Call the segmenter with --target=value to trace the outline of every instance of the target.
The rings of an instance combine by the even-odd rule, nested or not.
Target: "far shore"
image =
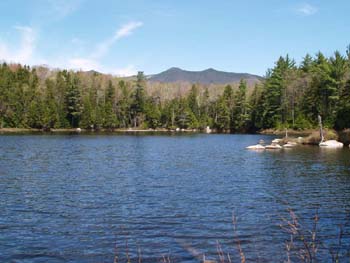
[[[304,136],[308,136],[315,132],[317,132],[320,130],[316,129],[311,129],[299,130],[289,129],[287,130],[288,136],[299,136],[303,137]],[[285,136],[286,134],[286,130],[272,129],[266,129],[258,132],[260,134],[268,135]]]
[[[96,130],[75,128],[57,129],[43,130],[45,129],[19,128],[0,128],[0,135],[3,134],[104,134],[102,133],[111,134],[126,134],[149,133],[149,134],[156,133],[175,133],[179,134],[184,133],[206,133],[205,130],[195,129],[171,129],[161,128],[153,129],[131,128],[105,129],[100,129]],[[274,135],[280,138],[284,138],[287,140],[294,140],[299,137],[303,137],[302,144],[318,145],[320,140],[319,133],[319,129],[296,130],[288,129],[287,134],[289,138],[285,138],[286,134],[286,130],[269,129],[265,129],[267,130],[262,130],[255,133],[245,133],[249,134]],[[350,145],[350,129],[339,131],[325,129],[325,135],[326,139],[334,139],[338,140],[346,145]],[[226,134],[229,132],[218,132],[214,130],[211,130],[211,133],[216,134]]]
[[[205,130],[197,129],[175,129],[159,128],[155,129],[131,128],[102,129],[94,129],[72,128],[67,128],[51,129],[47,130],[43,129],[27,128],[0,128],[0,134],[23,133],[41,133],[45,134],[50,133],[98,133],[148,133],[160,132],[169,133],[175,132],[200,133],[206,133]],[[275,135],[279,137],[285,136],[286,134],[285,130],[271,129],[265,129],[257,132],[237,133],[238,134],[252,134],[271,135]],[[295,137],[303,136],[307,136],[319,131],[316,129],[296,130],[288,129],[288,136]],[[214,129],[212,129],[210,133],[217,134],[228,134],[231,132],[225,131],[221,131],[219,132]]]
[[[107,129],[100,129],[96,130],[92,129],[70,128],[51,129],[47,130],[43,129],[25,128],[0,128],[0,134],[10,134],[33,133],[40,133],[44,134],[57,133],[57,134],[62,133],[83,133],[81,134],[90,133],[143,133],[147,133],[162,132],[166,133],[177,132],[185,132],[190,133],[203,132],[197,129],[180,129],[180,130],[160,128],[156,129],[152,129],[130,128]]]

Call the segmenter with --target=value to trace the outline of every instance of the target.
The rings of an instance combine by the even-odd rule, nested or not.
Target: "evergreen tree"
[[[201,105],[200,110],[201,113],[199,121],[200,128],[204,128],[207,126],[212,126],[212,120],[209,114],[210,112],[210,96],[208,88],[205,88],[205,91],[204,91]]]
[[[249,115],[248,111],[249,111],[248,103],[247,98],[247,85],[246,81],[242,79],[240,82],[238,89],[235,94],[235,103],[233,113],[234,118],[233,119],[233,129],[236,131],[246,131],[248,127]]]
[[[95,111],[92,105],[91,100],[89,96],[85,96],[83,100],[83,108],[80,124],[81,128],[94,129],[96,128],[96,109]]]
[[[161,126],[161,113],[160,109],[159,98],[149,98],[147,102],[145,104],[145,112],[147,127],[155,129],[156,128]]]
[[[182,99],[179,100],[179,109],[178,113],[176,117],[177,126],[184,129],[191,128],[191,129],[200,127],[197,119],[195,115],[190,108],[187,102],[187,100],[182,98]]]
[[[313,61],[312,57],[308,54],[303,58],[302,64],[301,62],[301,66],[300,68],[303,72],[308,73],[311,71],[313,65]]]
[[[263,128],[273,128],[286,123],[287,119],[288,113],[286,94],[286,85],[287,87],[286,78],[287,74],[295,67],[295,62],[286,55],[286,58],[280,57],[275,66],[272,70],[268,72],[266,79],[265,85],[265,89],[263,121]]]
[[[55,128],[59,128],[59,117],[57,108],[58,108],[56,103],[54,91],[54,83],[51,79],[47,79],[45,83],[46,85],[46,92],[44,96],[44,101],[43,124],[43,128],[46,129]]]
[[[342,129],[349,128],[350,126],[350,80],[348,80],[345,85],[344,85],[340,91],[340,102],[338,108],[335,124],[335,128],[338,129]]]
[[[142,72],[138,73],[136,82],[129,80],[120,80],[114,77],[96,73],[74,72],[65,70],[56,72],[39,68],[32,69],[27,66],[4,63],[0,65],[0,127],[25,127],[49,129],[54,128],[80,127],[97,129],[102,128],[112,129],[118,127],[126,128],[133,127],[203,128],[208,125],[222,131],[244,131],[271,128],[291,127],[296,128],[311,128],[316,126],[318,113],[322,116],[325,125],[330,128],[342,129],[350,128],[350,49],[348,46],[345,57],[338,51],[328,58],[319,51],[314,58],[307,54],[297,69],[293,60],[288,57],[280,57],[273,68],[267,72],[265,79],[250,92],[247,83],[242,80],[235,92],[230,85],[225,86],[223,93],[219,94],[215,88],[210,90],[201,84],[194,85],[185,93],[186,85],[179,86],[177,94],[166,84],[156,84],[146,85],[146,79]],[[112,84],[119,80],[118,89]]]
[[[215,113],[214,120],[214,127],[221,131],[228,130],[231,128],[231,111],[226,100],[224,96],[221,96],[216,102],[214,108],[215,106],[214,115]]]
[[[79,79],[75,76],[70,75],[72,74],[68,74],[67,77],[67,84],[66,99],[65,97],[66,103],[67,119],[70,124],[71,127],[78,127],[79,125],[81,114],[83,109],[82,107],[81,96],[80,92],[78,88],[79,84]]]
[[[258,130],[263,128],[263,116],[264,110],[263,106],[265,105],[265,96],[264,91],[260,84],[256,84],[252,93],[249,100],[250,100],[249,105],[250,103],[251,110],[250,114],[251,124],[251,129],[254,130]]]
[[[145,90],[144,91],[146,81],[143,72],[138,72],[137,76],[136,87],[133,98],[133,101],[130,108],[133,120],[133,126],[136,127],[141,126],[142,122],[143,124],[144,115],[143,115],[145,108],[146,97]]]
[[[117,114],[119,122],[120,122],[120,126],[124,128],[128,127],[131,123],[131,108],[130,110],[131,102],[131,97],[130,92],[125,82],[126,81],[121,80],[118,85],[119,87],[120,92],[120,96],[117,105]]]
[[[188,102],[188,105],[193,114],[197,117],[196,118],[200,119],[200,108],[199,95],[199,91],[197,85],[193,84],[191,89],[187,98]]]
[[[111,80],[109,80],[106,92],[105,99],[104,112],[105,110],[104,117],[105,115],[103,126],[106,128],[113,129],[117,127],[118,126],[118,122],[115,110],[115,89],[113,85]]]

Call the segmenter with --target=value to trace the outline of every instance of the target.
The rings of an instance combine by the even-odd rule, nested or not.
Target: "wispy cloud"
[[[93,69],[118,75],[126,76],[130,75],[134,75],[136,71],[135,67],[132,65],[128,65],[127,67],[118,69],[111,69],[104,66],[100,63],[101,58],[107,54],[115,43],[121,39],[130,36],[135,30],[143,25],[143,23],[138,21],[133,21],[123,25],[115,31],[113,36],[99,43],[94,50],[93,49],[89,56],[85,57],[78,57],[68,60],[69,67],[76,69],[89,70]]]
[[[92,70],[96,70],[102,72],[111,74],[122,77],[136,75],[137,71],[135,65],[127,65],[126,67],[118,68],[113,68],[105,66],[94,60],[82,58],[74,58],[68,60],[68,65],[65,66],[73,69],[77,69],[85,71]]]
[[[78,8],[81,4],[83,0],[46,0],[47,5],[46,6],[46,7],[42,6],[41,11],[42,12],[46,12],[51,18],[60,19],[61,19],[69,15],[78,9]]]
[[[132,34],[135,30],[143,25],[143,23],[138,21],[137,22],[133,21],[126,24],[125,24],[118,29],[112,37],[98,44],[96,49],[91,56],[92,58],[97,59],[98,59],[104,56],[117,41],[128,36]]]
[[[35,30],[31,27],[27,26],[15,26],[14,29],[20,33],[21,37],[20,43],[17,47],[4,42],[0,42],[0,59],[12,62],[27,64],[31,64],[35,61],[34,57],[34,53],[36,45],[36,34]]]
[[[132,34],[134,30],[142,26],[143,24],[144,23],[138,21],[136,22],[130,22],[124,25],[118,30],[117,31],[115,35],[114,39],[117,40],[130,35]]]
[[[19,61],[20,62],[25,62],[29,63],[31,61],[35,47],[36,38],[36,34],[32,27],[24,26],[17,26],[14,28],[20,32],[21,32],[22,38],[21,42],[21,46],[18,53],[16,54],[15,59]]]
[[[59,56],[54,54],[51,58],[42,59],[36,48],[37,42],[37,32],[34,28],[27,26],[17,26],[13,27],[14,31],[20,34],[20,41],[18,45],[14,45],[10,43],[0,40],[0,60],[31,65],[48,64],[54,67],[58,67],[79,70],[96,70],[102,72],[123,76],[134,75],[137,71],[134,65],[127,65],[126,67],[114,68],[107,66],[102,62],[102,58],[108,53],[113,45],[118,41],[123,38],[130,36],[135,30],[144,24],[141,22],[130,22],[118,28],[110,38],[101,42],[85,56],[75,56],[71,54],[64,56]],[[74,38],[70,41],[74,46],[74,50],[78,50],[82,46],[86,46],[86,42],[78,38]]]
[[[299,13],[299,14],[307,16],[310,16],[316,14],[318,12],[318,8],[310,4],[306,3],[305,3],[301,5],[295,10]]]
[[[119,68],[115,70],[112,71],[112,73],[118,76],[129,76],[136,75],[137,71],[136,67],[133,65],[128,65],[127,67],[123,68]]]
[[[90,59],[84,58],[74,58],[68,60],[68,65],[66,65],[67,67],[75,69],[83,70],[85,71],[95,69],[93,70],[98,70],[101,68],[100,64],[96,61]]]

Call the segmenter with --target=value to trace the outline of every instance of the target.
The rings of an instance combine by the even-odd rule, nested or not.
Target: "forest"
[[[278,58],[273,68],[268,70],[263,80],[250,88],[243,78],[239,84],[225,85],[219,88],[194,83],[186,92],[177,92],[165,93],[169,88],[163,83],[158,83],[158,91],[153,92],[143,72],[139,72],[135,79],[125,79],[92,71],[88,72],[60,70],[51,70],[39,67],[4,63],[0,65],[0,128],[34,128],[46,130],[61,128],[109,129],[130,128],[202,129],[208,126],[222,132],[253,132],[265,129],[307,129],[317,127],[317,116],[321,115],[326,127],[341,130],[350,127],[350,48],[348,47],[344,55],[337,51],[329,58],[320,52],[312,56],[307,54],[299,65],[288,56]]]

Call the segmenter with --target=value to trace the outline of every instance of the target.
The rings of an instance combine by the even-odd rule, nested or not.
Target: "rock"
[[[271,145],[268,145],[264,148],[266,149],[270,149],[275,150],[282,149],[282,145],[281,147],[280,145],[276,143],[272,143]]]
[[[276,143],[276,144],[281,142],[283,140],[281,139],[276,139],[272,140],[272,143]]]
[[[265,147],[263,145],[259,144],[255,145],[254,145],[246,147],[246,149],[253,150],[265,150]]]
[[[180,131],[180,128],[176,128],[175,131],[178,132]]]
[[[284,147],[282,148],[292,148],[298,145],[296,144],[298,143],[292,142],[288,142],[282,146]]]
[[[335,140],[328,140],[326,141],[322,142],[318,145],[321,147],[334,148],[341,148],[343,147],[343,143],[339,142]]]

